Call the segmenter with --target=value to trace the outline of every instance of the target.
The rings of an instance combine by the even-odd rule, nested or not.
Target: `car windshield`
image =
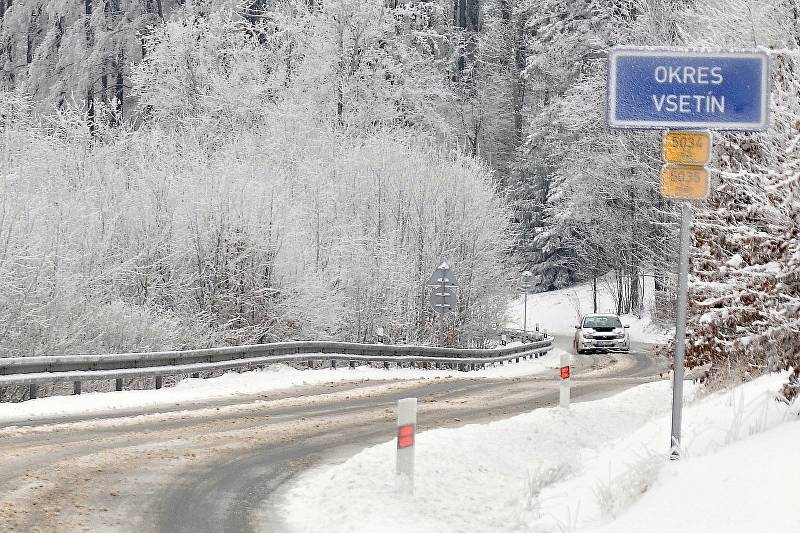
[[[584,319],[583,328],[604,328],[608,327],[617,328],[621,327],[621,323],[618,317],[614,316],[589,316]]]

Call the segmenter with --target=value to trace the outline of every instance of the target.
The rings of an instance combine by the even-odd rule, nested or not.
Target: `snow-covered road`
[[[340,460],[371,444],[391,439],[394,431],[394,408],[397,398],[412,396],[420,398],[419,429],[460,426],[466,423],[492,421],[553,404],[558,396],[555,370],[540,375],[482,379],[469,376],[395,382],[349,382],[298,387],[291,393],[275,391],[237,402],[228,400],[189,411],[69,423],[0,431],[0,483],[9,488],[0,498],[0,521],[8,531],[26,531],[37,525],[41,530],[146,531],[241,531],[279,525],[281,516],[271,513],[267,498],[287,479],[310,465]],[[664,364],[642,353],[629,357],[615,356],[603,370],[595,357],[579,359],[573,394],[576,401],[604,396],[657,377]]]

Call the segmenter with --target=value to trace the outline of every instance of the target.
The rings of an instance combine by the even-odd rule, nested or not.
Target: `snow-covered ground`
[[[527,295],[527,329],[534,329],[538,323],[540,328],[558,335],[573,335],[575,326],[583,315],[593,312],[592,283],[588,282],[576,286],[556,291]],[[645,285],[645,300],[642,316],[626,315],[621,316],[623,324],[630,325],[631,340],[642,342],[659,343],[665,342],[672,333],[663,327],[653,323],[651,317],[653,287],[651,278],[644,278],[650,282]],[[609,283],[604,279],[598,281],[598,313],[615,313],[616,307]],[[520,296],[509,306],[507,327],[522,329],[524,317],[524,297]]]
[[[241,373],[228,373],[218,377],[206,379],[184,379],[174,386],[157,390],[140,390],[100,393],[87,393],[76,396],[56,396],[36,399],[20,403],[0,403],[0,425],[21,424],[43,418],[78,416],[107,413],[125,409],[189,405],[194,402],[228,398],[244,395],[252,395],[300,386],[352,381],[356,382],[464,378],[502,379],[538,374],[558,367],[561,350],[555,348],[538,359],[523,360],[519,363],[485,368],[467,373],[450,370],[428,370],[409,368],[395,368],[387,369],[362,366],[331,369],[299,370],[283,364],[273,365],[265,369]]]
[[[728,391],[701,396],[702,390],[688,385],[683,430],[684,458],[676,462],[667,460],[670,425],[670,382],[645,384],[604,400],[574,404],[567,410],[549,407],[493,423],[427,431],[417,435],[415,494],[399,491],[394,470],[395,442],[370,447],[341,464],[325,466],[302,474],[286,493],[280,507],[292,531],[478,532],[497,531],[553,532],[566,531],[639,532],[643,531],[686,532],[795,532],[800,530],[800,518],[790,510],[797,507],[792,473],[800,469],[800,456],[795,452],[800,441],[799,405],[787,406],[774,401],[774,392],[785,380],[786,374],[767,376]]]

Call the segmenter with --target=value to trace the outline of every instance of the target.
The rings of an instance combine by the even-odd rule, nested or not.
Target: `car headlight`
[[[583,338],[587,339],[591,339],[592,337],[592,332],[583,332],[582,334]]]

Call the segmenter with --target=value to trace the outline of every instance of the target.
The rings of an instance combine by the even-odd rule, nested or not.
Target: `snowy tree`
[[[615,272],[617,312],[640,312],[642,300],[641,277],[647,271],[659,272],[669,268],[662,253],[668,240],[669,214],[664,207],[657,190],[659,139],[653,134],[632,137],[625,133],[609,131],[605,123],[606,51],[613,44],[663,44],[664,31],[654,32],[652,28],[669,28],[674,15],[663,9],[663,2],[596,2],[549,6],[549,10],[536,11],[542,2],[529,2],[528,37],[530,55],[526,71],[530,92],[540,91],[539,104],[530,116],[530,131],[521,164],[529,169],[520,188],[527,195],[525,207],[532,211],[528,216],[529,234],[536,235],[526,249],[541,289],[562,288],[580,280],[595,278],[609,271]]]
[[[412,3],[392,8],[380,0],[359,1],[351,0],[336,0],[322,4],[322,8],[311,11],[307,25],[309,33],[303,38],[302,62],[297,68],[292,87],[294,101],[315,109],[321,118],[343,129],[364,131],[391,125],[412,126],[439,131],[445,128],[439,109],[448,97],[435,48],[440,39],[438,33],[428,27],[427,21],[437,14],[425,3]]]
[[[71,2],[40,0],[20,0],[5,10],[0,29],[0,40],[5,43],[5,62],[0,73],[0,78],[6,87],[22,87],[40,103],[40,112],[52,106],[61,107],[68,101],[80,104],[92,115],[97,103],[109,106],[115,111],[108,117],[118,121],[126,112],[125,103],[130,87],[129,77],[130,67],[147,54],[143,39],[154,25],[163,20],[164,13],[177,8],[180,3],[171,0],[122,0]]]
[[[709,204],[698,210],[693,237],[690,300],[688,363],[694,365],[710,362],[717,375],[729,379],[781,367],[795,368],[791,383],[784,391],[786,398],[797,396],[798,340],[797,246],[798,238],[798,146],[800,103],[800,31],[797,2],[785,1],[756,5],[749,2],[719,2],[707,0],[687,14],[689,22],[681,31],[690,44],[709,45],[709,35],[715,44],[734,47],[765,46],[771,48],[773,87],[771,113],[772,122],[768,131],[758,134],[724,134],[716,140],[718,177]]]

